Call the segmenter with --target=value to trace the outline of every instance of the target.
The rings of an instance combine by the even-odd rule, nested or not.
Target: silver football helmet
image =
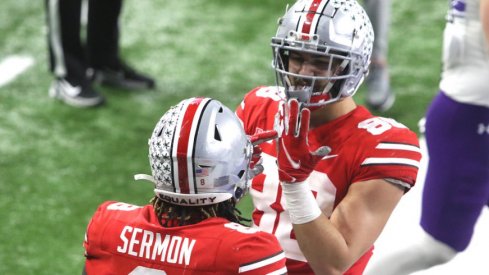
[[[296,98],[306,106],[320,106],[354,95],[368,72],[374,39],[373,27],[363,7],[353,0],[298,0],[279,20],[276,36],[272,38],[271,44],[273,51],[273,59],[272,66],[276,72],[277,85],[281,85],[285,87],[286,96]],[[288,70],[290,53],[294,51],[322,56],[330,62],[325,64],[325,70],[332,72],[326,76],[308,75],[293,73]],[[327,83],[319,86],[318,82]],[[301,85],[295,84],[300,81]]]
[[[233,198],[237,201],[248,191],[248,169],[253,149],[238,118],[231,110],[218,101],[208,98],[191,98],[182,101],[165,113],[157,124],[149,141],[149,159],[153,176],[139,174],[134,177],[138,179],[146,179],[155,183],[155,193],[161,199],[173,204],[191,206],[197,206],[215,204]]]

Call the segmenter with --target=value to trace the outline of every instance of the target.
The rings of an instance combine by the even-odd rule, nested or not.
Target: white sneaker
[[[105,100],[104,97],[90,87],[84,87],[81,85],[72,85],[69,81],[64,78],[60,78],[54,80],[49,90],[49,96],[60,100],[64,102],[69,105],[77,107],[94,107],[103,104]]]

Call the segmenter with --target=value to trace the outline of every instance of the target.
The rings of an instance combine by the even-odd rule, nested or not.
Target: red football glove
[[[253,146],[253,151],[251,160],[249,165],[248,178],[250,179],[263,172],[264,169],[261,163],[262,163],[261,155],[262,151],[259,145],[264,142],[277,138],[278,134],[276,130],[271,130],[265,131],[258,132],[253,135],[248,137]]]
[[[305,181],[313,170],[316,164],[326,155],[332,150],[327,146],[323,146],[319,148],[314,152],[310,152],[307,138],[309,129],[310,110],[305,108],[299,111],[299,103],[295,98],[288,101],[288,121],[287,114],[284,124],[284,129],[281,136],[279,137],[277,145],[278,149],[278,156],[279,178],[281,182],[290,183]],[[300,111],[300,122],[299,119],[299,113]]]

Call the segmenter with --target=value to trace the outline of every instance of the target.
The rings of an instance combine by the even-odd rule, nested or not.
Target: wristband
[[[282,183],[282,188],[285,199],[285,209],[289,212],[289,216],[292,224],[303,224],[311,221],[315,219],[320,216],[322,212],[317,203],[310,189],[309,185],[305,182],[297,182],[295,183]]]

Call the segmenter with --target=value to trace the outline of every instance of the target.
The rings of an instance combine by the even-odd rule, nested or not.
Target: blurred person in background
[[[182,101],[168,110],[157,123],[149,140],[149,159],[152,175],[138,174],[134,178],[148,180],[154,184],[155,195],[149,205],[140,206],[114,201],[108,201],[101,204],[89,223],[84,243],[86,260],[84,274],[254,274],[286,274],[285,256],[277,240],[273,235],[243,225],[244,218],[236,207],[237,202],[247,193],[250,179],[262,171],[259,159],[260,152],[253,149],[253,145],[275,137],[277,132],[263,132],[248,139],[238,119],[233,112],[218,101],[208,98],[191,98]]]
[[[487,78],[489,74],[489,0],[452,0],[448,11],[443,40],[443,69],[439,92],[434,98],[426,113],[425,132],[429,161],[422,197],[422,207],[420,224],[425,234],[422,239],[412,242],[412,246],[400,248],[389,255],[380,259],[376,265],[372,266],[370,275],[398,275],[407,274],[449,262],[453,257],[467,248],[472,237],[476,223],[483,209],[489,205],[489,82]]]
[[[122,0],[45,0],[45,6],[47,18],[50,71],[54,75],[54,80],[49,90],[49,95],[70,105],[78,107],[89,107],[98,106],[104,103],[105,99],[93,86],[93,84],[100,84],[123,89],[151,89],[155,87],[155,81],[150,77],[136,71],[122,60],[119,50],[119,18],[122,7]],[[82,27],[83,11],[82,7],[86,7],[87,14],[86,39],[82,39]]]
[[[395,100],[395,95],[391,89],[390,82],[390,75],[388,65],[389,34],[390,28],[391,4],[391,0],[363,0],[364,7],[372,23],[374,31],[375,37],[370,68],[366,81],[367,90],[365,104],[374,111],[379,111],[384,112],[391,108]]]

